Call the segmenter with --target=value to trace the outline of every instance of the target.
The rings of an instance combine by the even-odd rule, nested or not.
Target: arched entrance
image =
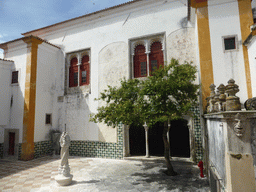
[[[187,121],[183,119],[179,120],[171,121],[171,127],[169,132],[169,136],[171,156],[178,157],[190,157],[190,137],[189,130],[187,125]],[[146,151],[145,130],[143,126],[137,126],[131,125],[129,129],[129,138],[130,156],[142,156],[146,155]],[[162,134],[163,132],[163,123],[158,123],[153,127],[149,129],[149,156],[164,156],[164,146]]]
[[[171,127],[169,133],[170,142],[170,146],[171,156],[178,157],[190,157],[190,139],[189,130],[187,125],[187,121],[183,119],[179,120],[176,120],[171,122]]]
[[[144,156],[146,153],[146,151],[145,130],[143,126],[137,126],[131,125],[129,129],[129,135],[130,155],[133,156]],[[163,156],[164,154],[164,146],[162,136],[163,126],[160,122],[154,126],[155,127],[149,128],[149,152],[150,156]]]

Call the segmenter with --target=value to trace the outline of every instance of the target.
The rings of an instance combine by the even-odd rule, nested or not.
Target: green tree
[[[100,97],[96,100],[101,100],[105,102],[104,106],[98,108],[98,114],[91,114],[91,121],[98,122],[103,122],[110,126],[114,127],[121,122],[127,125],[142,125],[145,121],[150,128],[157,123],[162,122],[164,126],[163,131],[164,151],[167,168],[166,174],[170,175],[174,175],[178,174],[174,171],[170,161],[170,150],[169,143],[167,139],[168,127],[168,121],[179,119],[190,110],[197,100],[198,90],[199,86],[194,83],[196,76],[197,68],[190,63],[186,62],[183,64],[179,64],[178,60],[172,59],[170,64],[154,71],[152,76],[150,76],[141,80],[137,79],[121,80],[121,85],[118,87],[114,87],[108,86],[108,89],[101,93]]]

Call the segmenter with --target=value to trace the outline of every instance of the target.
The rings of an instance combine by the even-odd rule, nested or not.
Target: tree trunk
[[[168,128],[168,124],[166,121],[164,124],[163,134],[164,150],[164,154],[167,167],[167,171],[165,173],[170,176],[174,176],[177,175],[177,171],[176,173],[173,169],[173,167],[170,161],[170,148],[169,143],[167,138]]]

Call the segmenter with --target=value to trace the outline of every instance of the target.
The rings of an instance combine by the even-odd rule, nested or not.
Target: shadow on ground
[[[32,168],[45,164],[49,163],[53,161],[60,160],[60,157],[58,156],[46,156],[35,159],[29,161],[25,161],[8,159],[0,159],[0,170],[6,170],[4,171],[0,171],[0,179],[1,179],[10,175],[19,173],[19,172]]]
[[[200,189],[200,191],[203,189],[208,190],[209,188],[209,183],[207,179],[203,177],[203,179],[199,177],[200,172],[198,168],[191,162],[172,161],[172,166],[173,164],[174,170],[179,174],[176,176],[168,176],[163,172],[166,170],[166,166],[164,161],[142,161],[144,162],[140,165],[138,164],[137,166],[143,166],[142,171],[132,174],[132,176],[135,176],[139,178],[135,181],[137,182],[132,183],[133,185],[137,185],[141,182],[147,183],[150,185],[153,183],[157,182],[160,188],[162,186],[168,190],[171,190],[178,189],[181,191],[196,191]],[[153,170],[156,169],[156,172],[149,170]]]

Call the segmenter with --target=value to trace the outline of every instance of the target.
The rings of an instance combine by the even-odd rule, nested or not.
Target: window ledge
[[[79,94],[83,93],[84,94],[89,93],[91,92],[90,85],[91,84],[87,85],[86,85],[74,87],[68,87],[67,90],[67,94],[70,95],[75,94]]]

